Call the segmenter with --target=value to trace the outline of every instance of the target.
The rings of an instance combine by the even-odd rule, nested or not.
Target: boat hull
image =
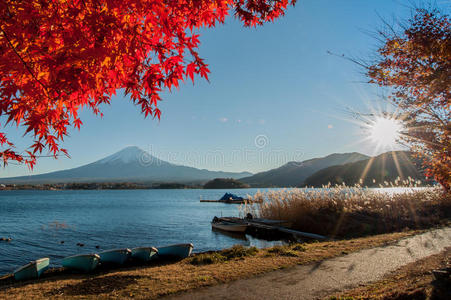
[[[99,252],[100,260],[101,262],[119,264],[124,264],[129,258],[131,254],[131,250],[126,248],[127,249],[119,249],[104,251],[100,253]]]
[[[14,271],[14,277],[16,280],[20,280],[35,279],[39,278],[41,275],[49,266],[50,259],[48,258],[43,258],[32,262]]]
[[[100,261],[100,256],[96,254],[88,254],[84,255],[78,255],[67,257],[62,260],[62,266],[69,269],[73,269],[85,272],[89,272],[95,269]]]
[[[136,247],[138,248],[133,248],[131,251],[131,256],[142,261],[149,261],[156,258],[157,256],[158,251],[156,248],[152,247]]]
[[[212,222],[211,224],[213,228],[225,231],[239,233],[244,233],[248,227],[247,224],[237,224],[225,222],[216,222],[218,223]]]
[[[172,245],[158,248],[158,256],[164,257],[168,257],[183,258],[189,257],[193,249],[193,244],[179,244],[175,245]]]

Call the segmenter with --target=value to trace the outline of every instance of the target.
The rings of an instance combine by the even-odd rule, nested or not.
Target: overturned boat
[[[100,261],[100,256],[96,254],[81,254],[79,255],[75,255],[63,258],[62,262],[62,266],[66,268],[71,269],[77,270],[85,272],[89,272],[95,269],[99,263]]]
[[[157,256],[158,250],[154,247],[139,247],[131,249],[131,256],[142,261],[149,261],[155,259]]]
[[[157,248],[158,252],[158,256],[163,257],[168,257],[179,258],[183,259],[184,258],[189,257],[193,249],[193,244],[189,243],[187,244],[178,244],[161,247]]]
[[[131,255],[131,250],[127,248],[122,248],[124,249],[117,249],[107,250],[99,253],[100,259],[101,262],[119,264],[123,264],[128,260]]]
[[[48,258],[42,258],[37,260],[36,260],[29,263],[21,267],[14,271],[14,277],[17,281],[18,280],[37,279],[49,266],[50,259]]]

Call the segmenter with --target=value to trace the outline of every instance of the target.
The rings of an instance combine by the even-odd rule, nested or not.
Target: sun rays
[[[404,180],[404,175],[398,160],[401,158],[405,159],[408,155],[403,152],[398,152],[398,150],[408,150],[405,146],[405,140],[409,137],[408,133],[412,126],[402,113],[401,114],[397,108],[383,101],[376,101],[372,103],[368,101],[366,109],[367,113],[362,113],[351,108],[347,108],[348,118],[342,118],[346,121],[354,124],[358,126],[357,136],[361,136],[353,144],[364,145],[371,153],[371,157],[367,162],[365,167],[360,175],[360,180],[365,182],[372,167],[376,156],[386,152],[391,152],[383,156],[382,168],[385,169],[387,163],[394,163],[399,177]],[[379,180],[377,177],[372,180]]]
[[[387,114],[379,113],[381,114],[372,115],[371,118],[365,118],[361,126],[364,132],[364,141],[374,145],[375,152],[384,151],[390,151],[396,166],[396,168],[401,179],[405,179],[398,162],[397,153],[395,151],[401,144],[402,136],[405,134],[406,126],[402,119],[396,116],[396,114]],[[373,161],[373,158],[369,160],[364,172],[361,175],[361,180],[366,180],[367,173],[370,168]],[[385,155],[383,158],[383,165],[385,169]],[[405,155],[401,151],[400,155]]]
[[[368,126],[368,130],[370,134],[369,139],[379,147],[395,147],[400,137],[403,127],[400,121],[394,118],[381,117],[377,116]]]

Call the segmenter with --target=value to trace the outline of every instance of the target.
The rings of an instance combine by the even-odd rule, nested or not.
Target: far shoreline
[[[167,183],[147,184],[125,182],[123,183],[67,183],[45,184],[0,184],[0,191],[30,190],[33,191],[66,191],[89,190],[185,190],[236,190],[259,189],[293,189],[316,188],[324,188],[324,186],[279,186],[269,185],[265,186],[261,185],[257,186],[241,187],[226,187],[206,188],[200,184]],[[365,186],[362,188],[410,188],[405,186],[388,186],[373,185],[369,186]],[[422,184],[414,187],[423,188],[433,187],[433,185],[427,184]]]

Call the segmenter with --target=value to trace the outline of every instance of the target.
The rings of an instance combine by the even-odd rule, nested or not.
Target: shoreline
[[[89,191],[102,190],[236,190],[259,189],[320,189],[325,188],[322,186],[270,186],[263,186],[237,187],[232,188],[228,187],[220,188],[205,188],[201,185],[191,184],[180,184],[176,183],[167,187],[163,184],[145,184],[128,182],[120,183],[107,183],[72,183],[50,184],[5,184],[5,186],[0,186],[0,191],[61,191],[74,191],[85,190]],[[408,188],[432,188],[436,185],[424,184],[413,187],[407,186],[389,186],[371,185],[362,187],[368,189],[381,189],[388,188],[386,189],[401,188],[405,189]],[[68,185],[79,185],[84,187],[73,187],[67,188]]]
[[[145,265],[127,265],[120,268],[108,269],[101,268],[90,274],[63,272],[59,269],[54,269],[37,280],[21,282],[15,282],[11,275],[0,277],[0,298],[6,294],[27,297],[27,293],[40,291],[38,295],[32,294],[35,299],[46,299],[49,295],[57,296],[56,290],[60,290],[62,286],[76,286],[75,290],[71,290],[70,295],[75,294],[79,284],[89,286],[92,291],[86,292],[83,287],[80,291],[92,296],[87,298],[120,296],[126,298],[131,298],[129,288],[133,290],[132,294],[150,298],[173,294],[198,288],[250,277],[267,272],[292,266],[312,263],[375,247],[389,245],[395,243],[401,239],[434,229],[434,226],[428,230],[413,230],[344,240],[287,245],[255,250],[254,254],[248,254],[235,250],[231,257],[227,256],[231,248],[219,251],[209,251],[195,254],[188,258],[177,262],[167,261]],[[124,280],[124,278],[135,278],[126,286],[116,291],[121,293],[113,295],[108,289],[117,283],[113,278]],[[62,295],[66,298],[68,294],[63,291]],[[106,283],[102,278],[110,278]]]

